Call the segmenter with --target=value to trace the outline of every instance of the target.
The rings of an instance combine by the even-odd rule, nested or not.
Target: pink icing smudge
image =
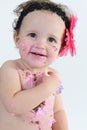
[[[41,121],[40,123],[40,117],[41,119],[45,117],[47,113],[51,110],[51,116],[49,115],[48,125],[51,129],[53,123],[55,122],[54,115],[51,109],[52,109],[51,106],[50,102],[47,98],[45,101],[40,104],[35,108],[27,113],[26,116],[26,120],[25,118],[26,122],[27,122],[31,124],[37,124],[39,128],[41,125],[41,128],[44,128],[45,126],[44,122]],[[36,74],[31,74],[31,73],[27,71],[28,72],[19,70],[18,69],[20,76],[23,76],[20,78],[23,78],[23,80],[26,84],[25,83],[24,89],[30,89],[41,83],[43,78],[43,73],[40,72]],[[15,113],[11,113],[12,116],[15,116]],[[11,104],[12,107],[15,105]]]
[[[53,46],[54,51],[57,51],[58,50],[56,46]]]

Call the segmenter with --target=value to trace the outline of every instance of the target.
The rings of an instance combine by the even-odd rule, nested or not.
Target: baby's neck
[[[31,72],[32,74],[36,74],[40,72],[41,73],[47,73],[49,69],[48,67],[35,68],[32,68],[23,62],[22,63],[21,59],[18,59],[17,62],[18,68],[23,70],[27,70]]]

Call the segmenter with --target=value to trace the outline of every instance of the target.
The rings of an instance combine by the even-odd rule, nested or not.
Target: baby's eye
[[[50,43],[56,43],[56,39],[52,38],[54,37],[49,37],[48,40]]]
[[[36,34],[34,33],[30,33],[27,35],[33,38],[37,37],[36,36]]]

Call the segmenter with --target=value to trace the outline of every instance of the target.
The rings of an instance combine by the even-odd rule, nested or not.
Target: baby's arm
[[[64,110],[63,104],[62,101],[61,94],[58,94],[55,99],[54,112],[54,117],[56,121],[53,125],[52,128],[52,130],[68,130],[68,124],[66,114]]]
[[[43,82],[39,85],[38,86],[31,89],[25,90],[21,90],[21,85],[18,72],[16,69],[15,65],[13,63],[9,62],[8,62],[6,63],[1,67],[0,74],[0,99],[1,99],[3,104],[8,112],[13,113],[17,115],[19,115],[27,112],[31,110],[37,106],[49,96],[53,91],[57,89],[58,85],[58,79],[55,74],[50,74],[49,78],[48,76],[44,76]],[[54,89],[53,84],[55,84],[55,88]]]

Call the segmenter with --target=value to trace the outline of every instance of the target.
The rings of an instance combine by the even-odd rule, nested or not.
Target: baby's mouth
[[[34,52],[29,52],[34,55],[47,57],[45,54]]]

